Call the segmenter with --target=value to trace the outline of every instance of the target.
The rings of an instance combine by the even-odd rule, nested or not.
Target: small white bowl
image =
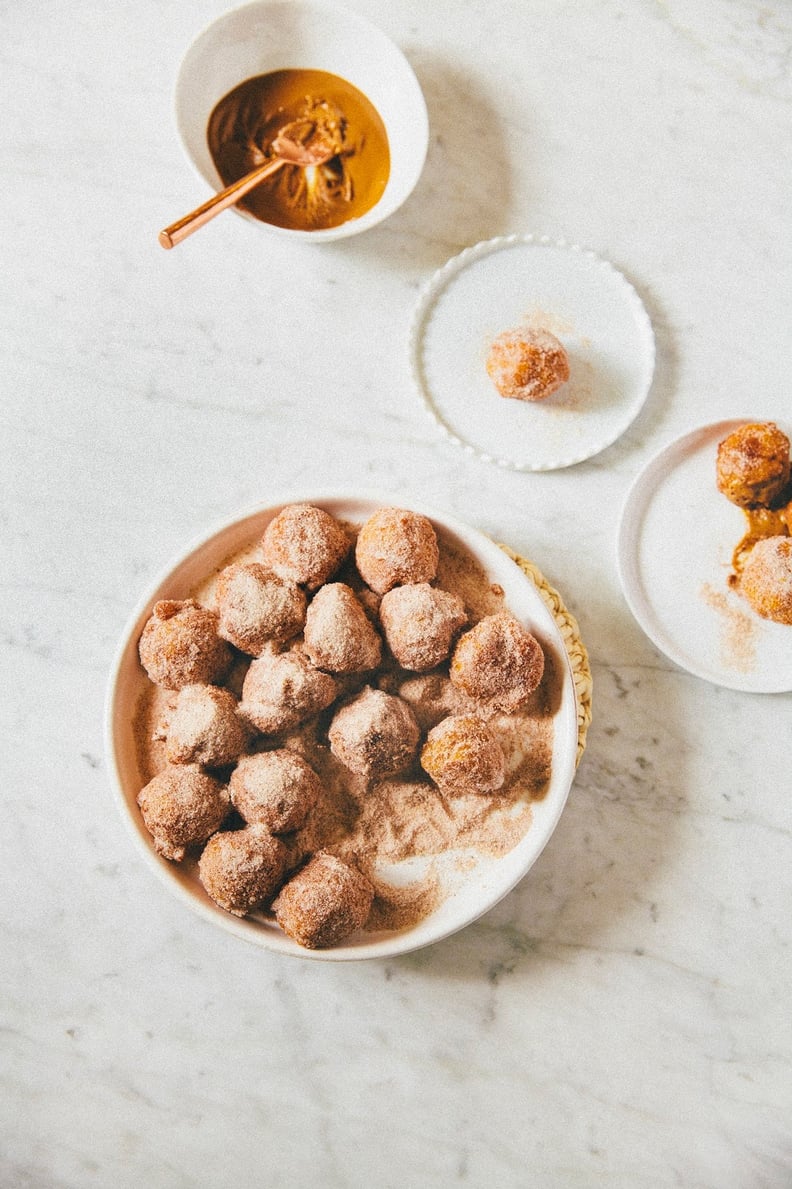
[[[317,69],[338,75],[361,91],[374,105],[386,126],[391,156],[389,180],[380,201],[362,216],[332,228],[314,231],[292,230],[265,223],[238,206],[236,212],[276,235],[316,242],[340,239],[367,230],[391,215],[410,195],[423,169],[428,145],[428,116],[422,91],[413,71],[400,49],[378,28],[356,14],[325,0],[259,0],[228,12],[206,28],[189,47],[182,62],[176,84],[175,103],[177,128],[187,156],[202,178],[216,191],[224,187],[210,154],[207,139],[208,118],[219,100],[245,79],[280,69]]]
[[[498,859],[482,855],[453,880],[454,886],[447,898],[416,926],[392,932],[362,932],[343,945],[321,951],[301,948],[275,925],[251,918],[240,919],[223,911],[209,898],[194,873],[157,855],[135,800],[143,784],[134,732],[135,709],[149,681],[138,660],[138,640],[156,600],[184,598],[237,552],[259,541],[267,524],[287,503],[306,502],[322,507],[340,519],[361,524],[375,509],[394,504],[393,499],[304,493],[273,506],[259,508],[224,524],[180,555],[139,603],[124,633],[111,676],[106,709],[106,748],[119,808],[144,858],[169,889],[200,915],[233,934],[266,949],[316,960],[337,961],[393,956],[423,947],[458,931],[491,908],[517,884],[535,862],[550,837],[564,808],[575,773],[578,739],[577,703],[572,669],[559,626],[533,583],[506,553],[488,537],[444,514],[398,501],[398,505],[427,515],[442,535],[466,547],[493,582],[504,588],[506,607],[535,634],[552,660],[558,683],[551,776],[545,796],[532,803],[532,824],[514,849]]]

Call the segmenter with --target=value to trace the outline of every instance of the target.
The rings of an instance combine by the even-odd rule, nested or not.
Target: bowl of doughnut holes
[[[524,877],[550,838],[569,795],[590,714],[590,673],[576,623],[536,567],[482,533],[442,513],[389,497],[314,493],[254,509],[215,528],[183,552],[143,596],[123,635],[109,684],[105,725],[116,799],[140,854],[168,889],[205,920],[265,949],[327,962],[393,956],[446,938],[490,909]]]

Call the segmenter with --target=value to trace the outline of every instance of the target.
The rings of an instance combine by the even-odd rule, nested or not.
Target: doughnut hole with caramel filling
[[[761,423],[748,423],[737,428],[718,444],[716,460],[716,482],[719,491],[738,506],[769,505],[782,493],[790,478],[790,440],[773,422]]]
[[[759,540],[748,555],[739,582],[739,589],[757,613],[763,617],[784,624],[792,624],[792,537],[776,536]]]

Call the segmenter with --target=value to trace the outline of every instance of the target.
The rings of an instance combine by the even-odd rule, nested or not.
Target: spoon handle
[[[193,211],[159,232],[158,241],[165,250],[172,248],[228,207],[233,205],[259,183],[274,173],[287,162],[282,158],[276,158],[260,166],[215,195]]]

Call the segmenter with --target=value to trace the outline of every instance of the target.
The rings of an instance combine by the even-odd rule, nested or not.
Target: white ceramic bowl
[[[344,520],[361,523],[377,508],[394,504],[394,500],[309,493],[252,511],[219,527],[179,556],[141,601],[123,635],[109,686],[106,714],[106,745],[117,801],[142,855],[169,889],[200,915],[235,935],[270,950],[326,961],[376,958],[408,952],[450,935],[479,917],[508,893],[533,865],[552,833],[564,807],[575,771],[578,736],[576,695],[570,664],[557,623],[533,584],[520,569],[490,538],[446,515],[398,501],[400,507],[409,506],[429,517],[439,531],[467,548],[492,580],[502,586],[508,608],[535,634],[553,660],[558,679],[551,778],[545,796],[532,804],[533,822],[520,842],[500,859],[482,856],[468,870],[454,877],[454,887],[447,899],[417,925],[400,931],[363,933],[336,948],[312,951],[299,947],[275,925],[252,919],[239,919],[223,911],[212,902],[193,873],[158,856],[135,801],[144,781],[139,768],[133,725],[135,708],[149,681],[137,658],[140,633],[157,599],[184,598],[235,553],[259,540],[268,522],[289,502],[310,502]]]
[[[390,177],[380,201],[364,215],[333,228],[313,231],[290,230],[265,223],[236,206],[236,212],[276,235],[316,242],[335,240],[367,230],[392,214],[411,193],[422,171],[428,145],[428,119],[425,101],[415,74],[399,48],[375,26],[358,15],[325,0],[259,0],[224,14],[197,37],[184,57],[177,79],[175,101],[177,128],[188,157],[200,175],[215,191],[224,187],[210,155],[206,136],[209,117],[218,101],[246,78],[281,69],[317,69],[338,75],[355,86],[375,105],[386,127],[391,155]]]

